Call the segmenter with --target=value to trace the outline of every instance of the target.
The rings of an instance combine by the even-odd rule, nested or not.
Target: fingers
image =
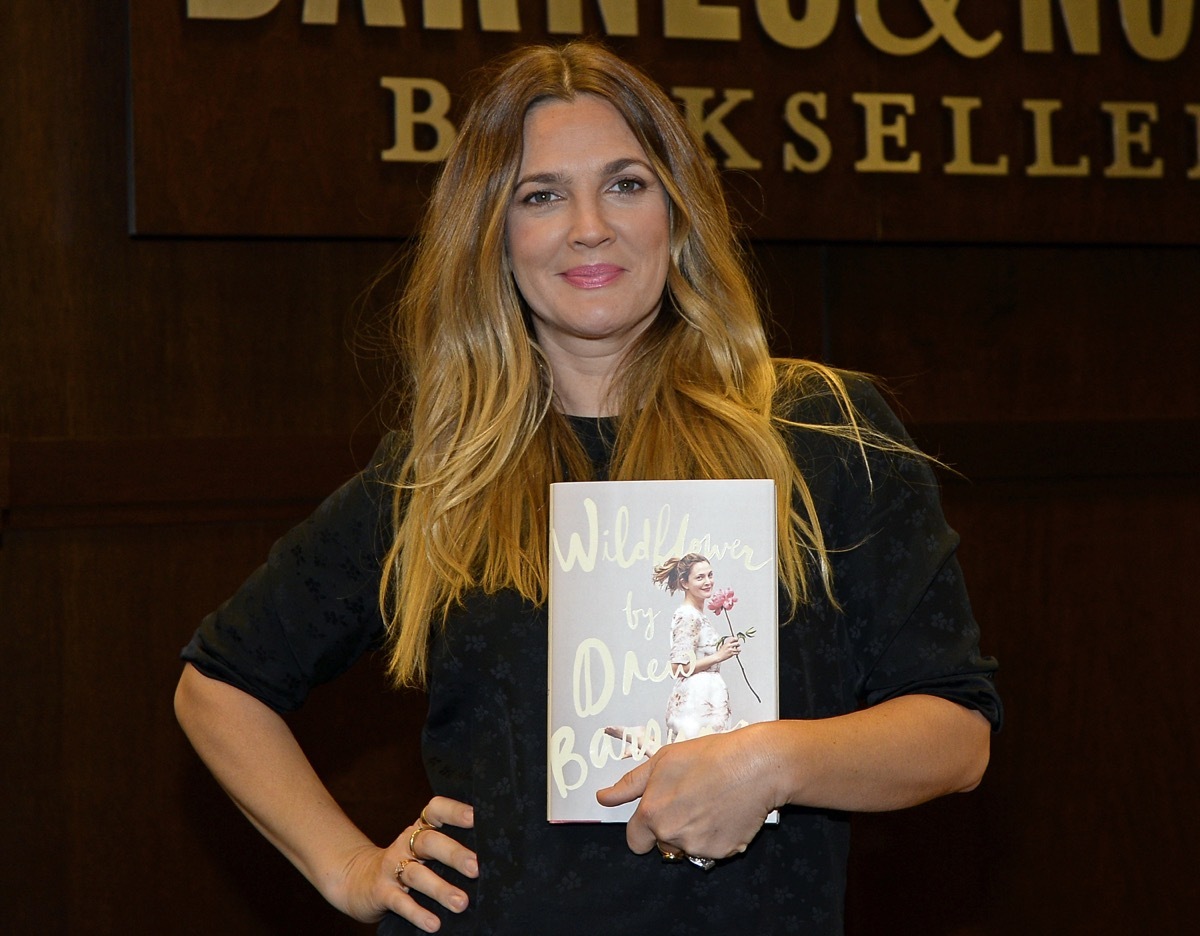
[[[601,805],[611,807],[631,802],[641,797],[645,790],[658,755],[656,755],[647,762],[627,772],[612,786],[597,791],[596,798]],[[656,838],[646,824],[640,806],[627,823],[627,842],[631,850],[637,854],[643,854],[651,850],[655,845]]]
[[[393,881],[388,904],[390,909],[426,932],[436,932],[442,924],[437,915],[416,901],[410,893],[424,894],[441,906],[454,913],[460,913],[467,909],[469,902],[468,894],[447,881],[424,863],[427,858],[442,861],[441,854],[449,858],[450,852],[443,844],[432,841],[431,836],[446,837],[431,829],[426,829],[419,837],[418,854],[415,858],[408,853],[408,842],[411,832],[400,837],[388,851],[389,856],[397,847],[403,854],[396,862],[390,874]],[[450,849],[460,850],[458,858],[443,862],[470,877],[476,877],[478,872],[473,853],[454,842]],[[461,853],[465,853],[470,858],[463,861]]]
[[[479,873],[477,855],[444,830],[474,827],[473,809],[470,805],[444,797],[436,797],[425,806],[416,821],[402,832],[387,850],[383,863],[394,882],[388,904],[392,910],[427,932],[437,932],[441,924],[438,916],[419,904],[409,893],[416,892],[427,896],[453,913],[461,913],[468,907],[469,897],[463,890],[447,881],[424,862],[435,861],[458,872],[468,878],[477,878]]]
[[[441,922],[438,916],[420,905],[409,894],[409,885],[405,883],[415,864],[404,869],[404,880],[396,879],[400,889],[395,891],[393,895],[385,904],[387,909],[407,920],[415,926],[427,932],[435,932],[440,929]]]
[[[608,807],[618,806],[632,801],[639,798],[644,791],[651,766],[649,761],[625,773],[617,782],[610,786],[597,791],[596,796],[598,802],[602,805]]]
[[[730,763],[745,761],[744,749],[728,734],[715,734],[666,746],[644,765],[629,773],[610,789],[615,793],[621,791],[626,782],[640,794],[640,800],[626,827],[627,844],[633,853],[644,854],[661,842],[673,853],[716,859],[724,858],[743,850],[758,832],[766,815],[753,797],[728,796],[728,791],[738,788],[737,771],[730,773]]]
[[[445,825],[461,828],[473,828],[474,820],[474,811],[471,805],[447,797],[435,796],[421,812],[420,820],[434,829],[438,829]]]
[[[406,834],[401,836],[407,856],[422,861],[433,860],[452,868],[467,877],[474,878],[478,877],[478,864],[476,854],[452,837],[432,827],[413,826]]]
[[[626,833],[627,844],[631,851],[637,854],[644,854],[655,848],[658,841],[657,835],[650,828],[650,827],[640,805],[627,823]],[[677,850],[682,852],[682,848]]]
[[[735,638],[731,638],[722,643],[715,656],[723,662],[739,654],[742,648],[741,642]]]
[[[403,891],[398,895],[394,909],[407,919],[429,932],[435,931],[440,925],[440,921],[436,915],[423,907],[408,895],[409,891],[424,894],[453,913],[460,913],[467,909],[469,901],[466,893],[448,882],[421,861],[411,859],[396,868],[402,873],[395,879]]]
[[[476,878],[478,874],[478,863],[475,853],[458,842],[453,836],[441,831],[442,828],[474,828],[474,811],[471,805],[446,797],[439,796],[432,799],[421,812],[419,819],[407,834],[407,845],[410,856],[422,860],[432,859],[453,868],[469,878]]]

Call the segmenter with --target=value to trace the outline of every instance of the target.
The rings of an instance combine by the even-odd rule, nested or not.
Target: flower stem
[[[758,694],[751,684],[738,654],[735,658],[741,670],[748,687],[759,703],[762,701]],[[724,612],[731,635],[736,640],[736,635],[733,629],[727,608]]]

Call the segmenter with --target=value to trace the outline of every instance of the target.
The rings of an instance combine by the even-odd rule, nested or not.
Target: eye
[[[524,196],[521,200],[522,203],[536,206],[549,204],[558,199],[557,193],[547,190],[536,190]]]
[[[639,178],[630,176],[619,179],[613,183],[609,189],[619,194],[632,194],[645,188],[645,183]]]

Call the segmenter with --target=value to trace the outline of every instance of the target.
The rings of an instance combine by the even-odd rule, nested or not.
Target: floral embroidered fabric
[[[684,671],[676,679],[668,700],[665,721],[673,739],[695,738],[701,735],[729,730],[732,721],[728,688],[720,672],[719,662],[702,671],[689,673]],[[706,617],[699,611],[685,604],[676,611],[672,620],[672,644],[670,658],[671,664],[689,664],[716,653],[720,637]]]

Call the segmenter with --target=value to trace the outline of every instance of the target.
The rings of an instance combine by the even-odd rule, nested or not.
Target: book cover
[[[594,795],[668,743],[778,718],[778,661],[775,483],[770,480],[570,482],[551,485],[550,526],[548,740],[548,819],[553,822],[627,822],[637,803],[615,808],[600,807]]]

